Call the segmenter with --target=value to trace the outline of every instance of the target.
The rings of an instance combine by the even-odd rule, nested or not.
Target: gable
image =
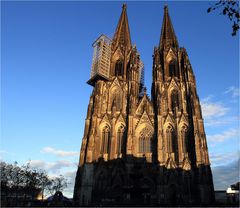
[[[153,107],[151,102],[146,95],[146,93],[140,101],[137,108],[136,113],[137,115],[141,115],[144,111],[144,108],[147,112],[147,108],[151,107],[150,108],[153,113]],[[149,111],[148,113],[150,113]]]
[[[179,87],[174,77],[172,77],[170,84],[168,86],[169,91],[172,91],[174,89],[179,90]]]
[[[116,124],[120,123],[124,124],[125,127],[126,125],[126,124],[124,119],[122,115],[123,114],[120,114],[117,119],[116,122]]]
[[[182,114],[180,119],[179,122],[180,125],[184,125],[188,127],[188,121],[184,114]]]
[[[175,124],[174,120],[170,114],[169,112],[168,114],[164,121],[164,125],[168,124],[169,123],[174,126],[174,122]]]
[[[170,48],[166,56],[167,63],[168,62],[170,62],[172,60],[177,60],[176,54],[173,52],[172,48]]]
[[[110,127],[110,122],[107,114],[105,114],[100,123],[100,126],[105,123],[107,123]]]
[[[110,91],[115,87],[117,87],[120,91],[122,87],[121,86],[117,77],[113,80],[113,81],[110,86]]]
[[[166,168],[169,169],[175,169],[177,167],[175,162],[172,158],[171,156],[170,156],[167,161],[166,164]]]
[[[183,163],[183,169],[188,171],[191,170],[191,166],[190,161],[188,157],[185,157]]]
[[[141,125],[145,123],[150,124],[148,125],[153,126],[153,124],[148,115],[145,110],[142,116],[137,124],[136,128]]]

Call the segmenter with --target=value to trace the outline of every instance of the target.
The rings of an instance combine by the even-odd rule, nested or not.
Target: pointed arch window
[[[187,127],[185,126],[183,126],[181,130],[182,145],[183,153],[186,153],[187,151]]]
[[[122,149],[123,136],[124,130],[124,126],[122,125],[118,128],[117,133],[117,154],[120,154]]]
[[[142,153],[147,153],[151,152],[151,145],[152,135],[152,131],[146,127],[146,128],[143,129],[140,134],[139,141],[139,152]]]
[[[168,153],[172,153],[173,151],[173,128],[170,126],[169,125],[166,131],[167,145],[167,151]]]
[[[178,142],[177,137],[174,130],[171,126],[168,126],[168,127],[166,131],[167,141],[167,152],[170,153],[174,153],[175,157],[175,161],[177,162],[179,161],[178,150]]]
[[[115,76],[121,76],[122,78],[123,74],[123,61],[122,60],[118,60],[115,65]]]
[[[169,64],[169,76],[172,77],[179,77],[177,65],[176,61],[174,61],[172,60]]]
[[[110,151],[110,128],[107,126],[105,126],[102,131],[102,144],[101,151],[102,155],[104,153],[109,153]]]

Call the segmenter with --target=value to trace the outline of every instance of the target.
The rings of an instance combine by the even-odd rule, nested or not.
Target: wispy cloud
[[[42,160],[33,160],[29,161],[31,167],[37,168],[39,169],[43,169],[49,171],[53,173],[57,173],[61,171],[62,168],[71,167],[76,167],[76,164],[70,161],[65,160],[61,160],[53,162],[46,162]]]
[[[237,129],[230,129],[226,131],[225,131],[222,133],[221,134],[207,135],[207,140],[210,142],[222,142],[229,139],[235,138],[239,136],[239,130]]]
[[[206,127],[211,126],[220,126],[227,125],[234,122],[238,122],[239,121],[239,117],[237,116],[225,116],[218,119],[216,118],[205,119],[204,121],[206,122],[204,122]]]
[[[218,117],[223,116],[229,111],[229,108],[225,107],[222,103],[218,102],[212,102],[210,97],[206,97],[208,98],[204,98],[201,102],[201,104],[203,116],[205,119],[209,119]]]
[[[238,88],[234,86],[230,86],[225,92],[225,94],[231,94],[232,98],[234,98],[239,97],[240,93],[240,92],[239,88]]]
[[[224,152],[219,153],[215,154],[217,153],[211,153],[211,151],[209,157],[210,155],[211,166],[214,167],[219,166],[226,165],[226,163],[230,163],[236,160],[236,158],[239,158],[239,151],[232,151],[234,152],[230,152],[222,153]]]
[[[77,152],[71,151],[60,150],[50,147],[44,147],[42,150],[42,152],[51,154],[62,157],[71,156],[76,156],[80,153]]]

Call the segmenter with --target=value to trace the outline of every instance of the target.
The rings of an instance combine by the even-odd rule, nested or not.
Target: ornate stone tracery
[[[152,139],[153,135],[152,129],[151,129],[147,127],[146,127],[142,129],[139,135],[139,152],[142,153],[147,153],[151,152]]]

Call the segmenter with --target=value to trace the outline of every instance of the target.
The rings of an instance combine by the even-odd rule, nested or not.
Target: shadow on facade
[[[79,168],[77,173],[74,194],[74,201],[76,206],[137,206],[135,207],[144,206],[211,206],[214,202],[214,192],[212,182],[212,176],[210,166],[203,166],[186,171],[180,168],[167,169],[166,167],[161,166],[157,163],[147,162],[146,158],[138,158],[128,154],[126,157],[107,161],[105,161],[101,158],[98,162],[91,163],[87,163],[80,167]]]

